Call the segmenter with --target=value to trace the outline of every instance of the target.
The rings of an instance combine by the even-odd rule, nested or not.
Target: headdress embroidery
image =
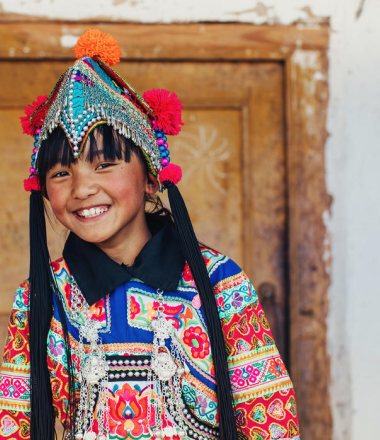
[[[121,50],[114,38],[98,30],[91,29],[78,39],[74,52],[79,59],[61,76],[49,97],[38,97],[36,102],[25,108],[25,116],[21,118],[24,132],[35,136],[35,140],[29,179],[24,184],[26,191],[38,190],[38,171],[36,167],[38,153],[42,143],[58,125],[63,129],[69,142],[75,159],[80,156],[89,134],[97,125],[106,123],[111,126],[123,136],[130,139],[142,149],[150,170],[162,182],[179,183],[181,172],[178,166],[169,165],[170,157],[166,135],[175,135],[179,133],[182,125],[181,115],[182,105],[176,94],[165,90],[153,90],[145,93],[143,98],[119,75],[111,67],[120,60]],[[162,170],[167,169],[161,176]]]

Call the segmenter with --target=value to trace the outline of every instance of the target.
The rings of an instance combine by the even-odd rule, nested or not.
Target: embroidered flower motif
[[[64,350],[64,344],[60,341],[57,342],[52,334],[51,336],[50,334],[49,343],[49,350],[52,355],[56,357],[58,357],[63,354]]]
[[[134,296],[131,296],[130,307],[130,316],[133,321],[137,316],[139,316],[141,313],[141,307],[139,303],[136,300]]]
[[[193,326],[185,330],[183,339],[184,343],[191,347],[191,353],[194,358],[198,358],[203,359],[210,353],[210,344],[208,340],[208,337],[206,333],[202,331],[201,327],[195,327]]]
[[[182,278],[185,283],[194,287],[195,287],[195,283],[189,266],[187,262],[186,261],[182,275]]]
[[[182,278],[185,283],[193,287],[196,287],[190,268],[187,262],[186,261],[182,274]],[[207,269],[208,268],[210,264],[210,259],[203,256]],[[201,249],[201,251],[204,250],[206,249]]]
[[[183,326],[183,318],[185,318],[186,313],[183,313],[187,310],[184,304],[174,305],[174,306],[167,303],[163,303],[164,310],[163,312],[166,318],[174,327],[177,330]],[[157,312],[159,305],[159,301],[153,301],[153,304],[149,302],[147,305],[148,312],[147,313],[148,320],[151,321],[157,316]],[[191,315],[192,318],[192,312]]]
[[[233,296],[232,305],[232,306],[236,308],[240,308],[242,305],[243,301],[243,297],[241,296],[239,292],[234,292]]]
[[[278,377],[283,376],[285,376],[287,373],[284,364],[280,358],[276,358],[278,359],[272,359],[270,362],[269,369],[268,367],[269,372],[270,372]]]
[[[154,303],[148,302],[147,305],[147,317],[150,323],[157,315],[158,303],[157,301],[152,302]]]
[[[103,298],[98,301],[90,307],[91,320],[98,320],[96,321],[102,322],[106,321],[105,299]]]
[[[129,438],[129,436],[133,436],[133,438],[141,438],[149,433],[149,428],[148,424],[152,422],[147,420],[147,415],[148,399],[149,393],[146,388],[140,391],[137,389],[133,388],[127,383],[125,383],[122,388],[117,389],[113,396],[109,401],[110,409],[109,418],[110,430],[110,434],[120,436],[120,438]],[[152,407],[152,412],[151,419],[155,420],[154,408]]]
[[[196,403],[196,408],[199,410],[200,414],[205,414],[207,407],[207,401],[206,397],[201,395],[197,395],[195,405]]]

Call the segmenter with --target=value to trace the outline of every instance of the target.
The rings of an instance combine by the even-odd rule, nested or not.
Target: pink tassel
[[[43,124],[43,118],[37,123],[31,123],[30,118],[34,111],[39,107],[47,100],[47,96],[38,96],[36,101],[33,101],[33,103],[28,105],[29,106],[24,107],[24,112],[26,116],[20,117],[20,119],[24,134],[28,134],[34,136],[37,128],[40,128]]]
[[[159,178],[161,183],[168,181],[176,185],[181,179],[182,177],[182,171],[180,167],[174,164],[169,164],[169,165],[162,169],[159,173]]]
[[[32,176],[27,179],[24,180],[24,187],[25,191],[27,191],[31,192],[32,190],[39,191],[41,190],[40,185],[40,181],[38,177],[36,176]]]
[[[181,110],[184,108],[181,102],[175,93],[162,89],[152,90],[144,93],[143,98],[151,108],[155,115],[154,127],[164,131],[165,134],[172,135],[176,135],[180,132],[181,128],[184,124],[181,118]]]

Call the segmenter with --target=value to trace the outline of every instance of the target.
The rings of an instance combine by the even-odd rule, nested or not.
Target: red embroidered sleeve
[[[10,440],[22,440],[29,439],[30,413],[30,367],[29,344],[28,305],[28,283],[24,282],[17,290],[15,295],[11,314],[8,327],[8,332],[0,375],[0,438]]]
[[[244,272],[240,272],[234,276],[224,279],[215,286],[215,291],[217,302],[221,309],[222,323],[229,355],[228,360],[236,422],[243,439],[268,440],[276,439],[287,440],[300,440],[295,397],[292,384],[276,346],[263,310],[258,300],[256,292]]]

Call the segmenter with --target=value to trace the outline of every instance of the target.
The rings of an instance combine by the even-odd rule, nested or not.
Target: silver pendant
[[[159,340],[159,344],[161,347],[165,345],[164,341],[169,338],[172,334],[174,329],[171,323],[167,321],[165,317],[160,316],[159,318],[153,320],[150,324],[151,327],[154,333],[154,338],[156,338]]]
[[[177,370],[177,367],[167,347],[161,347],[158,351],[154,353],[154,356],[152,356],[151,367],[154,371],[159,379],[159,380],[164,381],[169,381],[173,377]]]
[[[106,361],[96,355],[90,355],[86,361],[82,371],[82,374],[88,383],[93,385],[98,383],[106,374],[108,366]]]

